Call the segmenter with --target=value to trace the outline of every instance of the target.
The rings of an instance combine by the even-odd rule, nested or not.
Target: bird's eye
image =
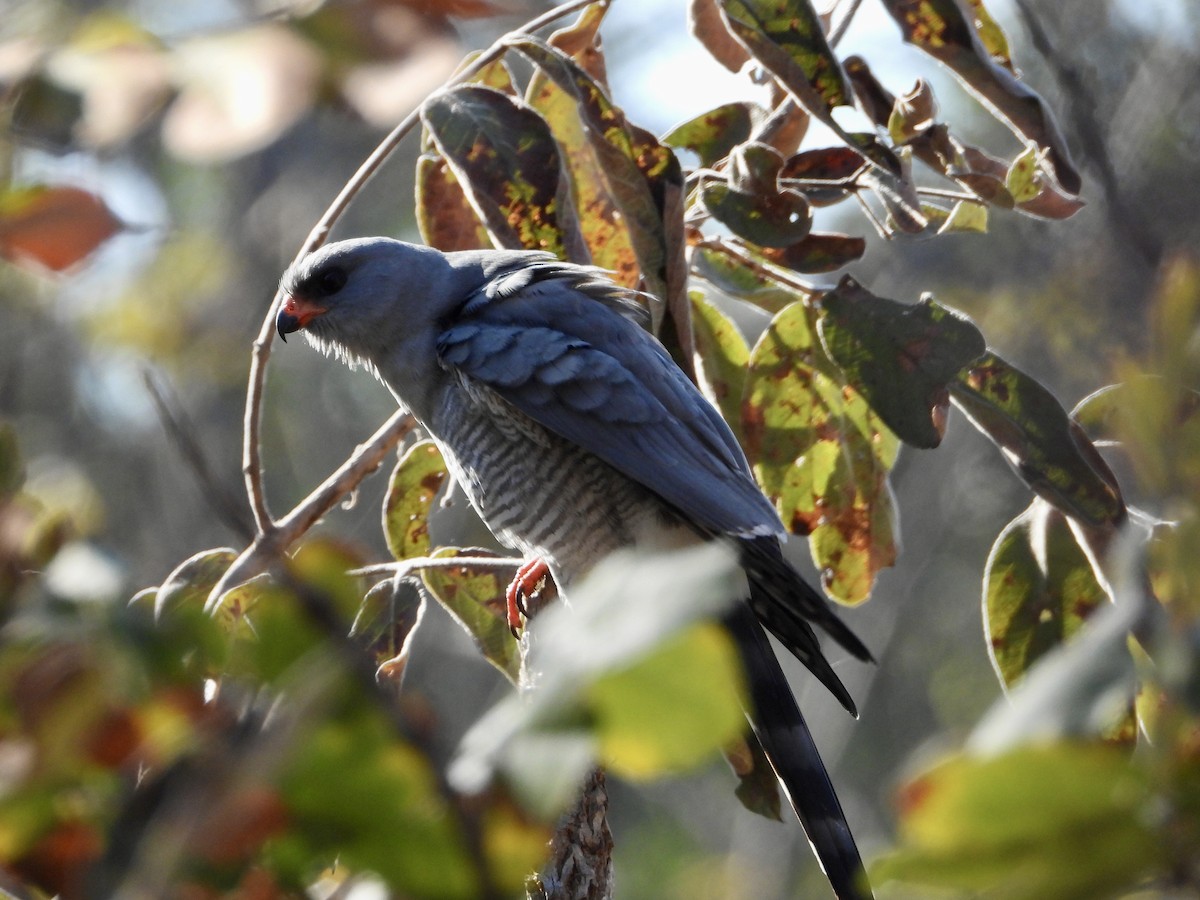
[[[329,296],[336,293],[344,287],[347,281],[347,274],[344,269],[334,266],[318,272],[313,280],[314,287],[324,296]]]

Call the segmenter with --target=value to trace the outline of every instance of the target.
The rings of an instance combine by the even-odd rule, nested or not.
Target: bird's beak
[[[327,312],[328,307],[322,306],[306,299],[288,294],[276,318],[276,328],[280,337],[286,342],[286,335],[305,328],[311,320]]]

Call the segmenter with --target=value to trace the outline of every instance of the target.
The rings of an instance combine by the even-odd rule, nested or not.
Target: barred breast
[[[607,554],[632,544],[663,543],[664,524],[684,533],[674,544],[697,539],[655,494],[624,476],[582,448],[559,437],[511,406],[488,388],[477,385],[459,386],[447,393],[429,429],[445,455],[450,470],[468,495],[472,504],[498,540],[526,556],[541,556],[549,565],[560,588],[564,589]]]

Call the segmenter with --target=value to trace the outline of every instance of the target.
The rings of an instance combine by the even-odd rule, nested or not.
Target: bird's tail
[[[789,801],[803,827],[823,870],[839,900],[868,900],[873,897],[859,852],[827,771],[768,639],[748,604],[738,604],[726,617],[726,623],[735,637],[747,674],[751,707],[749,717],[753,730],[783,787]]]

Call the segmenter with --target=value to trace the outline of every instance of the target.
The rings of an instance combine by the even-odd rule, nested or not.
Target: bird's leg
[[[516,637],[521,625],[521,616],[527,613],[524,601],[526,597],[532,597],[539,588],[539,584],[549,575],[549,567],[541,557],[535,557],[524,562],[518,569],[511,583],[506,590],[507,614],[510,630]]]

